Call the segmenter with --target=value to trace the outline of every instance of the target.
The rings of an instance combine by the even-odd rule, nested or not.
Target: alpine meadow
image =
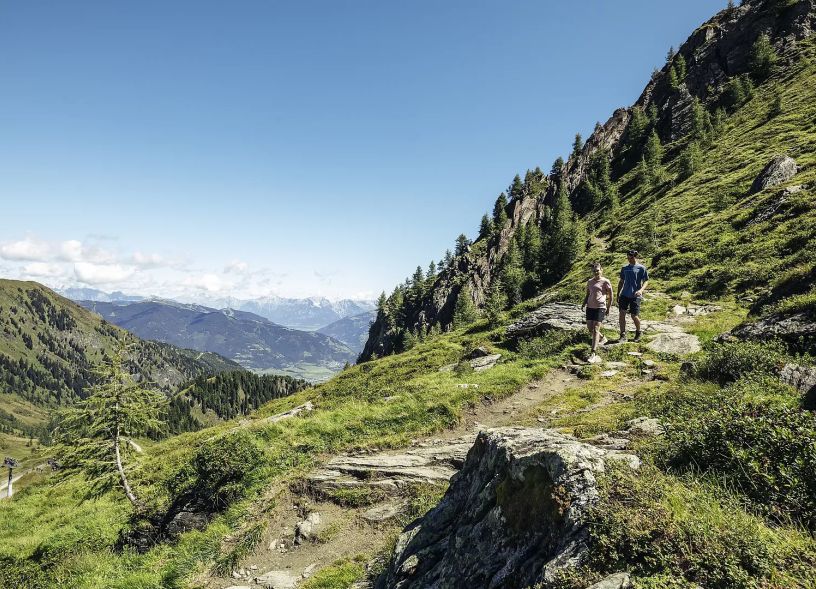
[[[195,301],[163,296],[109,294],[31,275],[0,279],[0,453],[7,458],[0,482],[0,587],[12,589],[455,589],[763,589],[816,588],[816,0],[731,0],[668,52],[633,105],[615,110],[588,135],[563,144],[563,157],[500,180],[506,189],[450,230],[450,248],[377,297],[348,290],[341,300],[237,292],[254,279],[236,262],[219,275],[237,293],[209,289]],[[304,219],[268,218],[270,234],[307,221],[313,205],[303,202]],[[46,264],[2,240],[7,263]],[[386,248],[398,235],[381,235],[366,225],[366,248]],[[335,50],[355,59],[351,34]],[[316,175],[338,172],[304,156]],[[250,221],[221,218],[225,232]],[[587,92],[560,85],[561,94]]]

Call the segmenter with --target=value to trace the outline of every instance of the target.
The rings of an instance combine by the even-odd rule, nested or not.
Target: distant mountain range
[[[341,319],[374,310],[377,304],[370,300],[357,300],[347,299],[335,301],[320,297],[306,298],[302,299],[280,297],[271,295],[262,298],[247,300],[228,297],[205,299],[198,301],[213,309],[223,309],[227,308],[256,314],[282,326],[309,331],[318,330]],[[113,302],[135,302],[149,300],[151,298],[129,295],[119,292],[110,293],[90,288],[68,288],[57,292],[75,301]]]
[[[11,439],[3,436],[39,436],[44,434],[47,422],[55,409],[69,405],[87,394],[88,389],[96,380],[93,368],[123,342],[129,346],[126,368],[140,379],[150,382],[170,396],[182,385],[194,378],[213,375],[221,372],[241,370],[241,366],[217,354],[175,347],[166,343],[141,340],[124,330],[105,322],[99,317],[38,283],[0,279],[0,435],[0,448]],[[190,406],[179,408],[177,419],[185,420]]]
[[[244,367],[259,372],[280,372],[305,378],[313,381],[326,379],[348,362],[354,362],[357,354],[356,350],[323,333],[302,331],[282,326],[256,314],[228,308],[220,310],[200,305],[180,303],[175,301],[154,299],[132,302],[80,301],[80,305],[100,315],[108,321],[131,332],[141,338],[169,343],[181,347],[216,353],[230,359]]]
[[[358,354],[362,351],[369,334],[369,327],[376,317],[376,310],[371,310],[360,314],[340,319],[326,326],[319,329],[317,332],[330,336],[343,343]]]

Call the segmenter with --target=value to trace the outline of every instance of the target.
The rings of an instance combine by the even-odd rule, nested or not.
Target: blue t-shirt
[[[648,273],[645,267],[640,264],[631,265],[627,264],[622,269],[620,273],[620,278],[623,282],[623,287],[619,295],[623,297],[633,298],[636,291],[639,290],[648,279]]]

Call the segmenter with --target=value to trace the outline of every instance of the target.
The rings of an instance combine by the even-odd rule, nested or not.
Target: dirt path
[[[400,518],[407,506],[406,490],[413,485],[438,485],[444,487],[463,459],[479,430],[513,424],[528,411],[578,383],[578,378],[566,371],[554,370],[544,379],[528,383],[519,392],[495,402],[487,396],[464,410],[458,426],[435,435],[414,439],[408,448],[371,454],[367,453],[344,454],[334,457],[314,473],[314,478],[308,480],[302,489],[288,489],[277,497],[275,508],[269,513],[265,532],[256,549],[242,561],[241,565],[231,576],[206,578],[206,586],[213,589],[274,586],[272,582],[254,582],[273,570],[290,576],[279,586],[284,588],[289,581],[300,582],[311,573],[339,560],[362,554],[372,555],[381,549],[405,523]],[[328,500],[325,494],[334,492],[358,498],[363,505],[339,505],[336,500]],[[296,532],[300,524],[302,532],[309,514],[318,514],[319,520],[309,535]]]

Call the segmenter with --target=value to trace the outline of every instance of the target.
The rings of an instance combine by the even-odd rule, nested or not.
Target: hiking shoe
[[[633,342],[640,342],[641,338],[641,333],[640,331],[636,331],[635,336],[633,340]]]
[[[609,340],[603,335],[601,335],[598,345],[603,346],[605,346],[608,342]]]
[[[620,342],[618,343],[624,343],[627,341],[627,337],[626,333],[622,333],[618,341]]]
[[[596,353],[592,353],[592,355],[588,358],[587,362],[590,364],[597,364],[601,362],[602,358],[598,355]]]

